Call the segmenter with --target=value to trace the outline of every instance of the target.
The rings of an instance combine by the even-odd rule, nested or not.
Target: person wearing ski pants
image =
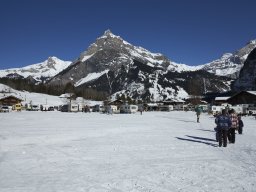
[[[219,147],[221,147],[222,146],[222,142],[223,142],[223,147],[227,147],[227,137],[228,131],[231,125],[231,120],[225,109],[223,109],[221,114],[216,117],[215,122],[217,125],[217,127],[219,139],[218,138],[219,143]]]

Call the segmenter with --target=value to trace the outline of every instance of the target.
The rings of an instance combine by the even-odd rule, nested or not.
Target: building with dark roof
[[[242,91],[232,96],[228,99],[227,98],[227,102],[233,105],[244,104],[255,104],[256,106],[256,91]]]

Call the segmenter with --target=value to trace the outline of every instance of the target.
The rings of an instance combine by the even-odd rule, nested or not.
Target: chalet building
[[[159,111],[159,104],[155,103],[146,103],[144,106],[144,110],[147,111]]]
[[[185,101],[181,99],[175,98],[171,99],[170,99],[163,101],[164,106],[165,105],[181,105],[185,103]]]
[[[121,105],[125,104],[123,103],[126,103],[121,100],[114,100],[112,101],[108,102],[110,101],[105,101],[105,103],[104,101],[105,105],[112,106],[116,106],[118,110],[120,109]]]
[[[188,106],[186,104],[185,106],[185,101],[181,99],[177,98],[172,98],[174,99],[170,99],[163,101],[163,104],[166,105],[170,106],[171,105],[173,106],[173,110],[186,110],[184,109]]]
[[[255,104],[256,106],[256,91],[242,91],[234,95],[227,100],[228,102],[229,103],[233,105],[244,104]]]
[[[214,101],[214,105],[220,105],[226,103],[228,103],[228,99],[231,97],[216,97]]]
[[[108,105],[114,105],[119,106],[125,103],[121,100],[114,100],[109,102],[108,101]]]
[[[14,106],[14,105],[19,103],[23,100],[12,95],[8,95],[6,96],[0,96],[0,105]]]

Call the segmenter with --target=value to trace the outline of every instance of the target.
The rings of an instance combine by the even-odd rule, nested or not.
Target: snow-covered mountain
[[[49,81],[49,84],[54,85],[65,84],[70,82],[75,85],[78,89],[92,88],[112,94],[125,94],[138,99],[154,100],[154,101],[173,98],[186,98],[192,89],[191,86],[198,86],[197,91],[201,93],[203,87],[202,82],[204,81],[208,91],[225,91],[229,90],[230,84],[230,79],[226,79],[221,77],[216,78],[214,74],[210,74],[204,71],[199,71],[204,66],[198,66],[194,67],[176,63],[170,60],[164,55],[157,53],[153,53],[141,47],[135,46],[131,44],[107,30],[104,35],[98,38],[95,43],[91,44],[88,49],[80,54],[79,58],[75,61],[66,69],[57,75]],[[213,85],[209,82],[220,81]]]
[[[229,76],[235,79],[236,78],[239,76],[239,73],[244,64],[244,63],[248,56],[251,51],[255,48],[256,48],[256,40],[252,40],[244,47],[238,50],[233,53],[226,53],[219,59],[213,61],[207,64],[204,65],[203,64],[201,69],[217,75],[224,76]]]
[[[85,88],[92,88],[97,90],[106,92],[112,95],[121,94],[125,94],[137,99],[160,100],[174,98],[185,98],[192,94],[201,94],[204,92],[222,92],[229,91],[232,80],[231,78],[235,79],[239,74],[241,68],[248,55],[256,46],[256,40],[250,42],[243,48],[233,53],[226,53],[221,58],[206,64],[197,66],[189,66],[185,64],[176,63],[160,53],[153,53],[139,46],[134,46],[123,39],[119,36],[115,35],[108,29],[101,37],[97,38],[95,42],[90,45],[86,51],[82,52],[76,60],[72,62],[62,61],[55,57],[51,57],[42,63],[37,64],[18,69],[0,70],[0,77],[7,76],[30,78],[32,77],[38,81],[47,80],[47,84],[52,85],[65,85],[70,82],[78,89],[82,91]]]
[[[48,59],[40,63],[34,64],[21,68],[14,68],[10,69],[0,70],[0,77],[21,77],[26,78],[31,77],[40,82],[40,81],[54,76],[60,72],[68,67],[71,63],[70,61],[63,61],[56,57],[49,57]]]
[[[76,85],[82,78],[84,78],[91,73],[101,73],[107,69],[114,71],[116,70],[120,70],[120,66],[124,66],[127,71],[132,64],[134,58],[144,63],[147,65],[166,69],[170,64],[170,60],[164,56],[160,54],[154,54],[141,47],[136,47],[125,41],[120,37],[112,34],[110,30],[106,30],[104,35],[98,38],[95,43],[91,44],[87,50],[80,54],[79,58],[71,64],[71,66],[60,75],[52,79],[50,83],[66,83],[70,81]],[[172,66],[172,68],[177,68],[176,66]]]

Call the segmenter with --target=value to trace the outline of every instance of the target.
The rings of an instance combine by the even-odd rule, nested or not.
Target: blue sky
[[[127,41],[134,45],[141,46],[153,52],[158,52],[163,54],[173,61],[190,65],[197,65],[206,63],[218,58],[225,52],[232,52],[242,47],[249,41],[256,38],[255,12],[256,6],[256,0],[1,0],[0,5],[0,69],[25,66],[31,64],[42,62],[50,56],[56,56],[63,60],[73,60],[77,58],[81,52],[86,50],[90,44],[103,34],[105,30],[109,29],[116,35],[120,36]]]

